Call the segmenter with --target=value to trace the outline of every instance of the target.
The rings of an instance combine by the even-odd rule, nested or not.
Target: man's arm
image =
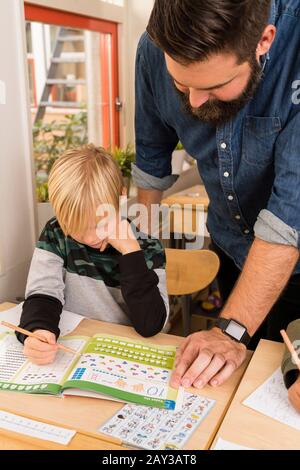
[[[290,277],[299,258],[299,249],[289,246],[272,244],[256,238],[253,244],[241,275],[223,311],[221,316],[225,318],[233,318],[246,326],[250,335],[253,335],[264,320],[284,289]],[[222,333],[220,329],[214,327],[212,330],[200,332],[190,336],[184,342],[179,351],[177,362],[177,367],[172,379],[173,386],[183,385],[187,388],[193,384],[200,389],[208,383],[214,386],[218,386],[225,382],[242,363],[246,355],[246,348],[241,344],[237,343]]]

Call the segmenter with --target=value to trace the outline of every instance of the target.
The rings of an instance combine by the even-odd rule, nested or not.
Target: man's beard
[[[238,114],[238,113],[253,97],[262,77],[262,69],[255,56],[249,63],[251,67],[251,76],[245,89],[237,99],[230,101],[222,101],[213,99],[208,101],[198,108],[193,108],[190,103],[189,94],[183,93],[174,86],[182,101],[184,111],[196,119],[217,126],[224,124],[229,121]]]

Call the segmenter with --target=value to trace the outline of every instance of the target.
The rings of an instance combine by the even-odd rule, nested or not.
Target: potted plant
[[[84,110],[75,114],[65,115],[63,120],[59,121],[54,120],[49,123],[44,123],[40,121],[33,127],[33,140],[34,158],[36,177],[36,192],[38,204],[38,219],[39,231],[43,228],[45,224],[54,214],[48,198],[48,186],[47,182],[49,173],[56,159],[66,151],[71,148],[87,144],[88,140],[87,131],[87,114]]]
[[[123,177],[125,186],[127,190],[127,194],[129,195],[131,178],[131,173],[132,163],[134,163],[136,155],[132,145],[128,144],[126,148],[124,149],[117,147],[112,151],[112,154],[119,166]]]

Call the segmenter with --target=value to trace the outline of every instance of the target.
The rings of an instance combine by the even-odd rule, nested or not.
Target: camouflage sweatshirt
[[[52,218],[46,225],[40,237],[33,255],[27,282],[25,298],[20,326],[30,331],[41,329],[49,330],[59,337],[59,320],[63,308],[92,319],[133,326],[139,334],[149,337],[158,333],[166,323],[169,311],[165,270],[165,256],[163,248],[159,241],[150,237],[137,239],[143,251],[131,253],[123,256],[110,246],[102,253],[98,250],[79,243],[70,237],[66,237],[60,227],[56,218]],[[17,334],[18,339],[23,343],[25,335]]]
[[[286,347],[282,362],[282,370],[286,387],[290,388],[298,378],[300,373],[298,367],[292,359],[291,354]],[[287,333],[299,357],[300,357],[300,319],[290,323],[287,329]]]

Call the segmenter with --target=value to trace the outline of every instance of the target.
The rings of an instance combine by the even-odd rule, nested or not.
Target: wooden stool
[[[166,265],[167,290],[169,295],[174,296],[179,296],[181,301],[184,337],[190,335],[191,310],[191,294],[201,291],[209,286],[215,278],[219,270],[220,264],[219,257],[214,252],[207,250],[182,250],[170,249],[165,249],[167,262]]]

